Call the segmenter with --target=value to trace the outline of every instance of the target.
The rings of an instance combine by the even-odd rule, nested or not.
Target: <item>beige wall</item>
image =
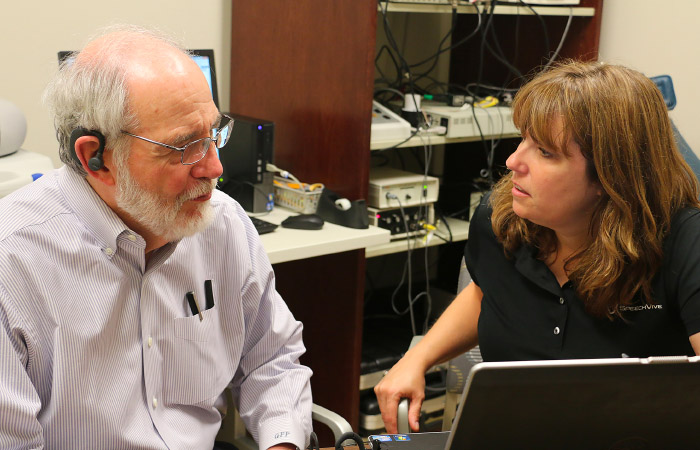
[[[115,23],[131,23],[158,28],[175,36],[188,48],[213,48],[215,53],[219,95],[222,110],[227,110],[229,101],[230,59],[230,31],[231,0],[124,0],[108,2],[89,0],[67,0],[63,1],[4,1],[0,13],[0,49],[3,61],[0,71],[0,97],[14,103],[25,113],[27,120],[27,136],[22,148],[50,156],[58,168],[60,162],[52,123],[47,110],[41,103],[41,96],[45,86],[58,67],[57,51],[79,49],[98,28]]]
[[[214,48],[216,57],[219,93],[222,110],[228,110],[230,72],[230,0],[124,0],[117,2],[97,2],[93,0],[67,0],[62,2],[32,2],[22,1],[4,2],[0,16],[0,48],[4,60],[0,73],[0,97],[17,104],[27,116],[28,132],[23,148],[52,156],[55,165],[59,165],[53,127],[46,108],[41,104],[41,94],[46,84],[57,68],[57,51],[79,48],[96,29],[114,23],[125,22],[157,27],[174,34],[189,48]],[[629,65],[649,75],[670,74],[673,78],[679,104],[671,116],[696,153],[700,153],[700,127],[696,123],[695,105],[700,103],[700,89],[696,88],[700,75],[700,61],[696,44],[700,41],[700,29],[695,21],[700,14],[700,3],[696,0],[667,0],[663,5],[656,0],[605,0],[604,5],[600,51],[601,59]]]
[[[657,0],[604,0],[600,49],[600,59],[609,62],[621,63],[639,70],[649,76],[666,74],[672,77],[677,99],[677,105],[670,115],[682,134],[696,154],[700,154],[700,124],[694,107],[700,104],[700,47],[700,27],[697,22],[700,12],[700,3],[696,0],[668,0],[661,2]]]

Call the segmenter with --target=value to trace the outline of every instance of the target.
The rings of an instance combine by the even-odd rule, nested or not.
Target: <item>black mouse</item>
[[[323,228],[324,221],[321,217],[315,214],[299,214],[301,215],[291,216],[281,222],[281,226],[287,228],[297,229],[312,230],[317,230]]]

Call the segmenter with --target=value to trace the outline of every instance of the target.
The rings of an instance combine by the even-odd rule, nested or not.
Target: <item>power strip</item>
[[[529,5],[544,6],[575,6],[580,4],[580,0],[522,0],[522,3],[525,3]],[[521,0],[497,0],[503,2],[521,4]]]

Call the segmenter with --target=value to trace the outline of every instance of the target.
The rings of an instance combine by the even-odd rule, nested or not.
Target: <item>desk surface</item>
[[[275,231],[261,235],[261,240],[271,262],[273,264],[369,247],[390,242],[390,231],[372,226],[367,229],[356,229],[344,227],[326,222],[321,230],[300,230],[278,227]],[[297,214],[283,207],[276,206],[271,213],[264,215],[255,215],[261,219],[279,225],[286,217]]]

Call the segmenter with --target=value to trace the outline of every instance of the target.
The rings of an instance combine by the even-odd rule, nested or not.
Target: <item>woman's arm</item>
[[[430,367],[455,357],[478,344],[478,320],[481,308],[482,290],[472,281],[454,300],[423,339],[404,356],[388,373],[374,389],[382,412],[382,418],[388,433],[396,433],[398,403],[403,398],[410,399],[409,414],[409,424],[414,431],[418,431],[420,410],[424,397],[425,373]]]

